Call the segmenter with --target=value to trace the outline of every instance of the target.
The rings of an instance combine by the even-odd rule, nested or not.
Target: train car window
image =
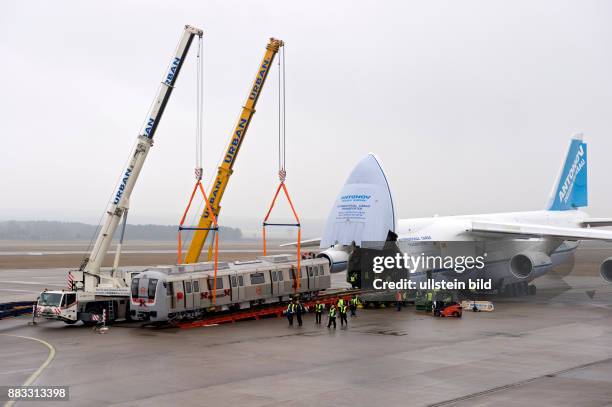
[[[167,295],[173,297],[174,295],[174,286],[172,282],[169,282],[167,285]]]
[[[290,270],[290,278],[291,280],[295,280],[296,278],[296,269],[292,268]]]
[[[217,279],[216,288],[217,290],[222,289],[223,289],[223,281],[221,277],[218,277]],[[213,290],[214,288],[214,280],[213,278],[209,278],[208,280],[209,290]]]
[[[138,296],[138,294],[139,278],[133,278],[131,282],[131,290],[132,298],[137,298]]]
[[[283,274],[284,274],[283,270],[279,270],[278,273],[278,279],[279,281],[283,281],[284,277]]]
[[[236,287],[237,285],[237,281],[236,276],[231,276],[231,285],[232,287]]]
[[[313,269],[312,267],[308,267],[308,275],[309,277],[313,277],[314,275]]]
[[[261,284],[265,283],[265,280],[264,273],[252,273],[254,274],[250,274],[250,278],[251,284]]]
[[[199,292],[199,281],[195,280],[197,281],[193,281],[192,284],[193,292]]]
[[[192,291],[192,285],[190,281],[186,281],[185,284],[185,292],[186,294],[190,294]]]
[[[240,275],[239,274],[238,279],[239,286],[244,286],[244,280],[242,275]]]
[[[271,273],[272,277],[272,281],[275,282],[279,279],[277,277],[277,273],[276,271],[272,271]]]
[[[151,279],[149,280],[148,289],[148,298],[150,299],[154,299],[155,297],[156,288],[158,280],[159,279]]]

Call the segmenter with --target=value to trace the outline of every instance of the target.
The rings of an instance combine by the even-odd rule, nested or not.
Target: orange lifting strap
[[[182,230],[211,230],[215,231],[214,235],[214,274],[212,298],[212,304],[215,305],[216,301],[217,282],[218,262],[218,258],[219,228],[217,223],[217,219],[210,205],[209,201],[202,185],[201,179],[198,179],[191,194],[189,201],[180,222],[178,230],[178,250],[177,263],[178,265],[182,264]],[[184,227],[183,225],[195,195],[198,189],[199,189],[203,197],[206,207],[209,212],[213,222],[213,228]]]
[[[264,257],[267,253],[266,240],[266,226],[292,226],[297,227],[297,266],[296,283],[294,287],[296,292],[299,290],[300,284],[300,275],[301,267],[300,269],[301,253],[301,228],[300,221],[284,182],[281,180],[268,211],[263,222],[263,251]],[[271,223],[267,222],[275,205],[276,200],[281,189],[282,189],[289,203],[296,222],[295,224],[289,223]]]

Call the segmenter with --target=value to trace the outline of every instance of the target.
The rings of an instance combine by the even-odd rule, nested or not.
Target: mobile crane
[[[210,207],[217,218],[221,209],[220,203],[233,171],[233,167],[252,118],[259,97],[275,56],[284,44],[281,40],[270,38],[263,58],[254,81],[233,132],[224,156],[208,196]],[[194,233],[183,263],[193,263],[198,262],[201,252],[213,222],[213,218],[205,207]],[[213,250],[209,249],[208,258],[210,259]]]
[[[201,29],[186,25],[184,31],[172,58],[167,72],[162,81],[155,99],[133,149],[127,166],[123,172],[118,186],[106,214],[105,221],[99,232],[95,243],[89,257],[84,260],[78,271],[71,271],[74,281],[70,291],[45,291],[41,293],[37,302],[36,314],[44,318],[60,320],[70,324],[80,320],[87,324],[95,323],[102,314],[107,314],[107,321],[128,318],[131,274],[117,269],[118,256],[115,260],[115,266],[110,270],[102,270],[101,266],[121,219],[124,218],[124,228],[131,195],[149,151],[153,144],[153,139],[182,67],[186,56],[195,37],[200,41],[204,33]]]

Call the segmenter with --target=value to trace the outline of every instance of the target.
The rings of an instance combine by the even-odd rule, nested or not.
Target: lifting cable
[[[200,36],[198,42],[196,85],[196,124],[195,147],[195,175],[196,181],[189,200],[178,227],[178,239],[177,264],[181,265],[183,261],[182,250],[182,230],[188,230],[192,231],[201,230],[208,230],[213,231],[214,247],[214,276],[212,286],[212,304],[215,305],[216,301],[218,262],[219,228],[218,223],[202,184],[203,172],[202,160],[203,142],[203,64],[202,60],[203,48],[203,42]],[[190,227],[183,226],[194,198],[198,190],[200,191],[207,209],[213,221],[212,227],[208,228]]]
[[[286,187],[285,182],[287,173],[286,170],[286,105],[285,66],[285,45],[279,50],[278,67],[278,85],[279,89],[278,108],[278,169],[279,183],[270,206],[262,224],[263,248],[263,255],[267,256],[266,235],[266,226],[289,226],[297,228],[297,271],[295,278],[294,290],[297,292],[300,288],[301,258],[301,227],[300,220]],[[267,222],[275,205],[278,195],[282,188],[289,204],[296,223],[275,223]]]

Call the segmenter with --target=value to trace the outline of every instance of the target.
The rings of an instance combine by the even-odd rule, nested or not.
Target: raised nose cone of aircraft
[[[374,154],[370,153],[360,160],[350,174],[336,199],[328,217],[320,247],[325,248],[335,244],[349,245],[354,241],[358,246],[363,241],[385,241],[389,231],[395,231],[395,216],[392,196],[387,177],[378,159]]]

